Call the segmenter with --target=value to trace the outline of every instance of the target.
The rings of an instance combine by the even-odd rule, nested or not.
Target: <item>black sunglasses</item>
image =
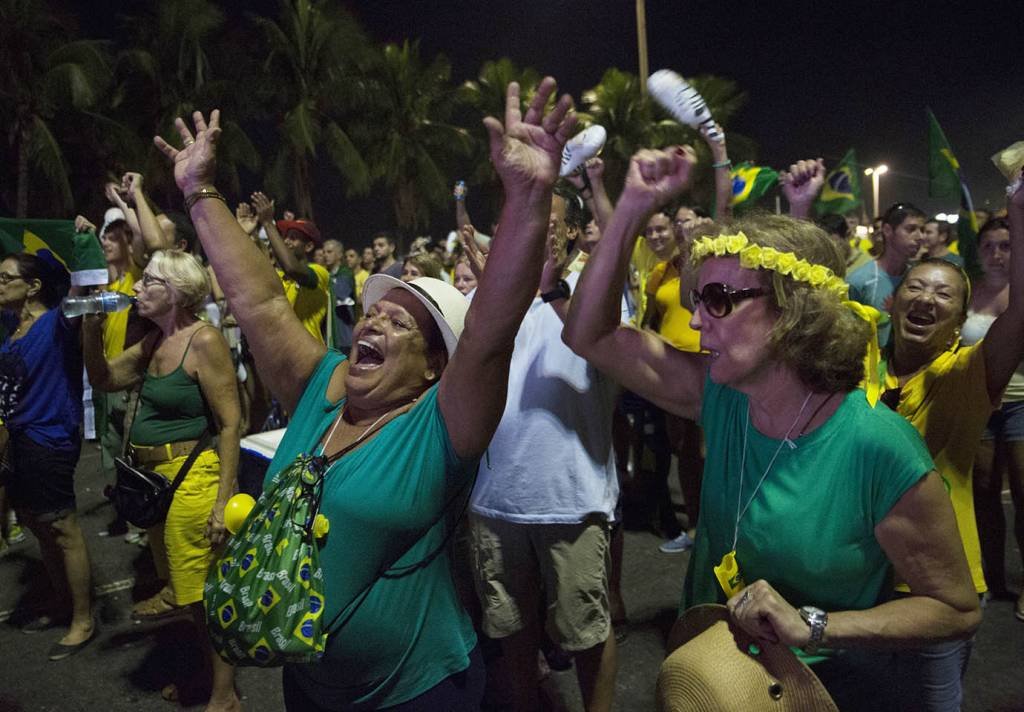
[[[764,287],[754,288],[734,289],[723,283],[707,283],[700,292],[695,289],[691,290],[691,300],[694,312],[702,303],[707,314],[715,318],[722,318],[729,315],[739,301],[767,295],[769,291]]]

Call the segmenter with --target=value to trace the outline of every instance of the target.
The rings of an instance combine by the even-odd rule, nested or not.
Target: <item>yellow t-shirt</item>
[[[901,389],[897,412],[909,421],[922,436],[951,498],[960,533],[976,590],[981,593],[987,590],[982,568],[980,548],[974,510],[972,469],[982,434],[993,409],[987,389],[985,362],[981,342],[970,346],[957,345],[934,360],[928,367],[905,383]],[[890,373],[886,374],[885,390],[899,387],[897,379]]]
[[[647,245],[646,241],[642,235],[637,237],[631,257],[631,265],[636,271],[638,282],[636,295],[637,309],[634,318],[634,323],[637,327],[643,324],[647,308],[647,282],[652,270],[660,261]]]
[[[680,303],[681,282],[679,273],[674,264],[667,262],[661,262],[651,272],[647,281],[647,303],[649,308],[656,308],[660,317],[659,334],[680,350],[695,353],[700,353],[700,333],[690,327],[689,323],[693,313]],[[652,299],[656,307],[651,307]]]
[[[109,313],[104,321],[102,339],[105,357],[109,361],[118,356],[124,351],[130,310],[125,309],[120,311]],[[132,261],[127,271],[118,279],[107,284],[106,290],[135,296],[133,288],[135,282],[141,278],[142,269]]]
[[[316,287],[312,288],[303,287],[290,278],[286,278],[282,271],[278,269],[278,275],[281,279],[285,294],[293,309],[307,331],[319,341],[325,343],[321,327],[325,319],[330,298],[329,293],[330,276],[325,267],[311,262],[308,266],[316,276],[317,282]]]
[[[354,274],[355,296],[356,301],[361,303],[363,289],[366,279],[370,276],[370,272],[361,268],[356,272]]]

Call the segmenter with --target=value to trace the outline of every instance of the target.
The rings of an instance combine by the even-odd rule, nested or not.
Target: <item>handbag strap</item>
[[[170,486],[170,491],[174,492],[182,482],[201,452],[211,443],[213,435],[211,428],[208,426],[180,468]]]

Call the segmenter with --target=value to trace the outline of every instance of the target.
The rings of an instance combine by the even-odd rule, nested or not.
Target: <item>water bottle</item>
[[[110,313],[124,310],[130,307],[135,301],[134,297],[123,293],[108,291],[81,297],[67,297],[63,299],[61,307],[64,315],[70,318],[88,314]]]

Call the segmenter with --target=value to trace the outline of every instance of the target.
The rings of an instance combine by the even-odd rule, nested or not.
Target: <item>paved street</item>
[[[33,584],[42,573],[34,540],[15,546],[0,562],[0,704],[0,712],[172,710],[178,706],[162,701],[159,690],[169,682],[185,678],[194,667],[197,650],[185,622],[166,622],[162,626],[133,624],[127,616],[133,601],[152,592],[153,573],[146,551],[117,539],[97,536],[111,518],[111,510],[103,501],[96,446],[86,443],[79,469],[78,492],[83,524],[92,554],[101,635],[79,655],[58,663],[47,662],[45,652],[61,636],[56,630],[26,636],[13,626],[19,612],[39,596]],[[645,531],[628,531],[625,548],[624,593],[631,623],[630,635],[620,649],[617,709],[626,712],[654,709],[654,683],[662,656],[664,636],[673,621],[688,555],[661,555],[657,550],[658,538]],[[1024,624],[1013,619],[1011,601],[994,601],[987,608],[967,677],[967,699],[964,709],[970,712],[1011,712],[1024,710]],[[282,710],[279,670],[249,669],[238,672],[244,708],[253,712]],[[553,673],[550,686],[561,694],[567,710],[582,710],[573,672]],[[1014,549],[1011,561],[1011,582],[1020,579],[1020,558]],[[201,700],[184,708],[201,711]]]

